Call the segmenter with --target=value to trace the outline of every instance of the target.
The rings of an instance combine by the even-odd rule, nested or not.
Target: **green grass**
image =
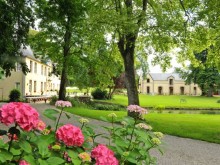
[[[183,137],[202,140],[210,142],[219,143],[220,143],[220,115],[215,115],[193,114],[163,114],[151,113],[147,115],[146,114],[145,118],[148,123],[152,126],[154,131],[160,131],[166,134],[168,134]],[[119,117],[127,116],[125,111],[107,111],[93,110],[89,110],[85,108],[81,108],[73,107],[66,110],[74,114],[85,117],[97,119],[100,119],[100,115],[101,116],[107,117],[108,114],[113,112]]]
[[[212,97],[194,96],[182,96],[176,95],[168,96],[154,95],[156,96],[140,94],[139,97],[140,101],[140,105],[143,107],[154,107],[159,105],[163,105],[166,107],[170,108],[174,107],[181,108],[219,108],[220,110],[220,103],[217,103],[217,100],[220,100],[220,97]],[[127,96],[121,95],[114,95],[113,99],[111,100],[104,100],[107,102],[123,105],[127,106],[128,102]],[[181,104],[180,99],[184,99],[187,101]]]

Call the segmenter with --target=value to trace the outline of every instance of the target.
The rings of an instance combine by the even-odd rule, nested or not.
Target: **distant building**
[[[181,79],[179,75],[175,73],[148,73],[146,79],[140,80],[139,88],[139,92],[146,94],[150,94],[155,95],[153,94],[160,95],[201,95],[201,89],[197,86],[199,85],[195,84],[186,85],[183,79]]]
[[[27,45],[26,49],[22,49],[21,52],[23,56],[22,58],[26,63],[30,71],[27,75],[23,74],[23,73],[19,64],[16,65],[16,70],[11,72],[11,76],[9,77],[3,77],[0,81],[0,100],[7,100],[10,92],[13,89],[17,89],[21,91],[22,98],[26,95],[55,95],[59,89],[60,83],[60,78],[55,76],[56,75],[51,74],[52,69],[52,65],[53,64],[49,63],[46,64],[35,58],[31,49]]]

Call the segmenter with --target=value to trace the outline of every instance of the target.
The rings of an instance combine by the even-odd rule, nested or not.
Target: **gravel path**
[[[167,135],[166,134],[163,140],[162,149],[164,152],[163,156],[157,151],[152,151],[152,154],[156,156],[158,159],[158,165],[220,165],[220,145],[218,144],[210,143],[202,141],[183,138]],[[40,118],[48,124],[53,125],[53,121],[50,120],[43,116],[42,114],[45,109],[54,108],[54,106],[50,106],[49,104],[39,103],[35,103],[37,104],[30,104],[37,109],[40,114]],[[109,123],[98,121],[99,120],[90,119],[90,124],[95,126],[95,129],[96,133],[103,133],[103,129],[102,129],[98,126],[107,126],[108,124]],[[80,118],[72,114],[70,119],[67,119],[63,114],[60,122],[63,123],[71,123],[75,125],[78,125],[78,119]],[[104,143],[107,141],[103,141],[104,140],[100,138],[101,139],[97,139],[100,143]],[[4,127],[1,123],[0,125],[0,129],[4,128]],[[1,104],[0,102],[0,106],[1,108]]]

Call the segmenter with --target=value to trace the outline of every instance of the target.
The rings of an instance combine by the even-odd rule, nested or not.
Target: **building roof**
[[[26,47],[22,47],[20,50],[23,56],[26,57],[36,60],[37,60],[34,56],[34,54],[30,47],[31,46],[25,46]]]
[[[168,80],[169,77],[173,77],[175,81],[176,80],[181,80],[179,81],[184,80],[178,75],[180,74],[174,73],[149,73],[149,74],[152,78],[154,80]]]

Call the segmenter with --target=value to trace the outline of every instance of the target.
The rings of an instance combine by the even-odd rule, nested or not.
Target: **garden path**
[[[164,155],[162,155],[157,151],[156,150],[152,151],[152,154],[158,158],[158,165],[219,165],[220,163],[220,144],[209,143],[207,142],[196,140],[185,138],[183,138],[167,135],[166,134],[163,140],[162,149],[164,151]],[[42,103],[38,103],[34,104],[30,104],[37,109],[40,114],[42,120],[48,124],[52,125],[53,127],[53,121],[52,121],[43,116],[43,110],[51,108],[55,108],[55,107],[48,104]],[[96,133],[103,133],[104,130],[99,126],[105,126],[109,125],[108,123],[92,119],[90,119],[90,125],[94,125]],[[60,123],[71,123],[75,125],[79,125],[78,121],[79,117],[72,114],[70,119],[67,119],[65,115],[62,115]],[[98,143],[106,143],[105,139],[100,138],[96,140],[100,142]],[[1,123],[0,125],[0,129],[4,128],[4,127]],[[1,108],[1,104],[0,102],[0,106]]]

